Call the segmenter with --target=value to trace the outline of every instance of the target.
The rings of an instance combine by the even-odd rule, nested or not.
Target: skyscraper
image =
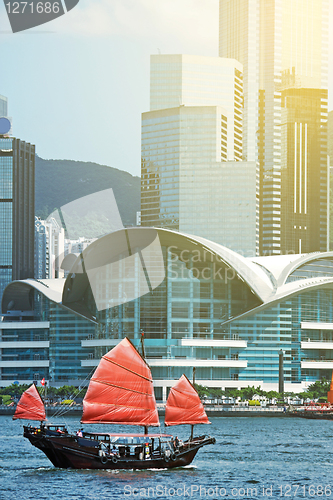
[[[227,150],[225,158],[229,161],[241,161],[243,156],[242,145],[243,82],[242,77],[242,65],[234,59],[215,57],[209,57],[178,54],[174,55],[151,55],[150,85],[150,111],[183,106],[219,106],[223,108],[223,112],[227,125],[227,134],[224,146]]]
[[[142,113],[142,164],[141,197],[141,225],[168,228],[205,237],[247,255],[256,255],[258,243],[257,232],[258,217],[257,196],[257,166],[255,162],[227,161],[227,151],[223,144],[227,144],[227,120],[223,108],[216,106],[181,106]]]
[[[0,117],[6,117],[8,110],[7,112],[8,102],[7,97],[0,95]]]
[[[244,92],[244,158],[257,159],[260,164],[260,249],[261,254],[297,253],[302,252],[323,251],[327,249],[328,214],[327,209],[328,190],[327,185],[327,123],[328,51],[328,0],[220,0],[220,57],[233,57],[243,63]]]
[[[203,170],[208,177],[209,170],[207,166],[215,161],[222,161],[227,159],[227,120],[223,108],[216,106],[182,106],[151,111],[142,114],[142,159],[141,182],[141,225],[146,226],[166,227],[179,230],[182,222],[181,205],[184,201],[183,195],[187,189],[188,195],[194,187],[191,174]]]
[[[259,83],[259,49],[260,15],[260,0],[237,0],[225,1],[221,0],[220,5],[219,34],[219,56],[225,58],[233,58],[241,62],[243,66],[243,94],[244,98],[243,121],[243,155],[245,160],[252,161],[257,160],[257,139],[256,134],[258,127]]]
[[[38,279],[51,278],[60,278],[64,277],[64,272],[61,266],[65,251],[64,242],[65,233],[63,228],[59,225],[57,221],[52,217],[46,221],[35,217],[35,270],[34,277]]]
[[[35,197],[34,193],[35,185],[35,146],[15,138],[0,135],[0,301],[4,288],[13,280],[23,279],[34,277],[34,203]]]
[[[255,255],[258,247],[258,211],[256,185],[258,165],[254,162],[242,162],[242,112],[243,106],[242,65],[233,59],[182,55],[153,55],[151,59],[150,111],[142,114],[141,225],[169,228],[204,237],[223,244],[246,255]]]

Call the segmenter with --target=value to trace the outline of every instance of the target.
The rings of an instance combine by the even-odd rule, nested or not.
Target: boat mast
[[[141,340],[142,356],[145,361],[145,356],[144,341],[144,331],[142,331],[141,334]]]
[[[190,439],[192,442],[193,438],[194,426],[195,425],[191,424],[191,434]],[[193,388],[195,385],[195,372],[196,368],[194,366],[193,368]]]
[[[47,388],[47,383],[44,377],[44,399],[41,394],[40,396],[44,405],[45,411],[45,420],[47,420],[46,400],[47,391],[46,386]],[[37,379],[36,382],[34,380],[34,384],[35,386],[37,391],[38,391],[37,386]],[[42,425],[44,421],[42,419],[41,424]],[[41,383],[43,386],[42,380]]]
[[[141,334],[141,340],[142,356],[145,361],[145,357],[144,340],[144,331],[142,331]],[[144,428],[144,434],[147,435],[148,435],[148,426],[143,426]]]
[[[44,395],[44,400],[45,412],[46,417],[47,415],[47,402],[46,404],[47,398],[47,382],[45,379]]]

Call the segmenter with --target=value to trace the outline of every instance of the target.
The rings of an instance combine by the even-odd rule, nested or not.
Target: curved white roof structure
[[[15,309],[23,309],[29,302],[29,293],[32,288],[44,294],[47,298],[92,320],[96,319],[84,309],[84,305],[80,305],[80,301],[89,283],[84,270],[85,258],[92,261],[107,260],[114,261],[124,248],[124,242],[135,241],[140,241],[140,245],[144,248],[144,240],[151,241],[153,232],[157,233],[161,244],[180,251],[197,249],[204,255],[213,255],[215,259],[234,270],[235,276],[245,282],[251,290],[261,301],[261,305],[243,314],[249,314],[282,299],[302,292],[306,289],[311,289],[321,287],[333,287],[333,252],[262,257],[244,257],[229,249],[206,239],[196,236],[181,233],[170,230],[154,228],[131,228],[120,230],[109,234],[93,242],[76,260],[67,279],[39,280],[29,279],[13,282],[7,286],[3,294],[2,307],[3,312],[7,311],[9,306]],[[325,274],[324,267],[322,276],[304,278],[297,276],[293,281],[287,282],[288,278],[297,270],[318,260],[332,262],[332,268],[327,267],[329,275]]]
[[[6,312],[9,310],[28,310],[30,305],[30,291],[35,290],[41,292],[45,297],[54,302],[60,304],[62,300],[62,296],[65,279],[59,279],[29,279],[13,281],[4,290],[2,301],[2,311]]]
[[[223,246],[201,237],[183,234],[184,233],[177,233],[182,235],[183,237],[194,241],[201,244],[203,248],[205,248],[219,256],[221,260],[222,260],[237,272],[237,273],[249,286],[264,303],[274,293],[275,285],[270,278],[267,272],[250,259],[246,258]]]

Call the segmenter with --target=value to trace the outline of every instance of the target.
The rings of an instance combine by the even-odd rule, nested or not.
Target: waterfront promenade
[[[243,417],[247,416],[254,417],[279,417],[287,415],[289,414],[284,411],[284,407],[277,406],[261,407],[247,407],[219,405],[205,405],[205,409],[208,416],[215,417]],[[48,417],[67,415],[79,417],[82,413],[83,408],[82,405],[66,406],[68,405],[59,405],[57,406],[48,406],[46,409]],[[4,415],[12,416],[15,411],[15,406],[0,405],[0,415]],[[165,410],[165,405],[162,403],[157,403],[159,416],[164,416]]]

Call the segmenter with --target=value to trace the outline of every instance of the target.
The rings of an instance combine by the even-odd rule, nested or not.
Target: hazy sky
[[[16,34],[11,33],[3,2],[0,3],[0,94],[7,96],[9,100],[9,114],[13,119],[13,132],[15,136],[36,144],[37,154],[44,158],[92,161],[128,171],[140,176],[140,140],[141,112],[149,111],[149,64],[150,54],[163,53],[181,53],[214,56],[218,56],[218,0],[80,0],[78,6],[64,16],[37,28]],[[329,108],[333,108],[333,49],[330,58],[330,87],[332,95]],[[330,26],[333,26],[333,0],[331,2]],[[333,36],[329,45],[333,47]]]

